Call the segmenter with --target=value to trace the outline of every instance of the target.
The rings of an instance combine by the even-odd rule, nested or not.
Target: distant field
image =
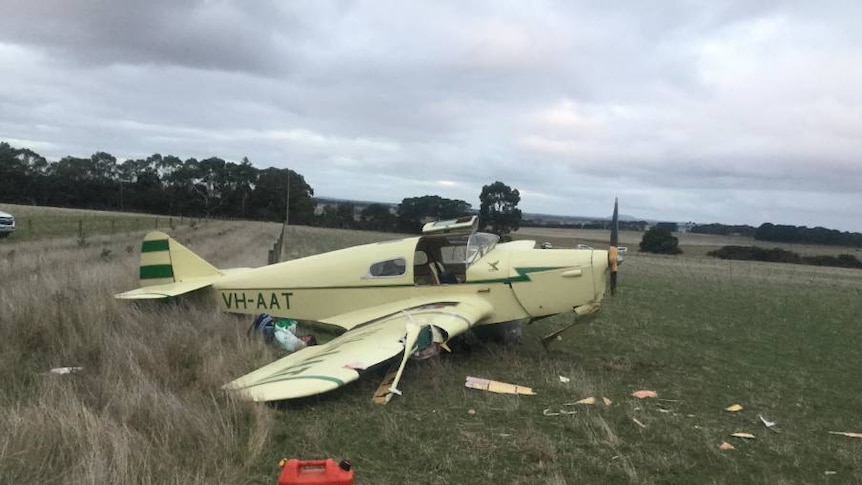
[[[526,327],[522,345],[483,344],[466,351],[408,365],[400,388],[406,393],[383,408],[369,403],[381,376],[374,373],[328,395],[272,407],[240,402],[222,393],[219,386],[278,356],[276,351],[244,336],[249,319],[216,313],[202,304],[137,306],[111,299],[113,293],[135,287],[141,233],[93,236],[86,247],[71,238],[28,241],[5,240],[0,246],[0,409],[0,476],[3,483],[93,483],[274,484],[280,457],[351,459],[360,483],[388,484],[763,483],[862,483],[862,440],[832,435],[828,431],[862,432],[862,394],[859,316],[862,312],[862,271],[792,265],[723,261],[689,255],[669,257],[630,253],[620,272],[620,289],[594,321],[571,330],[546,353],[537,338],[571,321],[565,314]],[[171,233],[204,258],[222,267],[263,265],[280,225],[215,221],[202,226],[177,228]],[[287,249],[292,258],[398,235],[292,226]],[[537,396],[494,395],[462,387],[468,374],[535,387]],[[611,406],[563,406],[588,396],[610,397]],[[79,374],[55,377],[44,372],[57,366],[84,366]],[[636,400],[629,395],[637,389],[656,389],[660,399]],[[588,243],[607,240],[601,230],[578,236]],[[757,415],[777,422],[780,433],[766,429]],[[623,233],[623,243],[636,248],[638,233]],[[728,436],[741,430],[758,437],[749,441]],[[545,416],[562,408],[576,410],[574,415]],[[736,402],[745,408],[736,414],[723,409]],[[723,440],[734,444],[736,450],[718,451]],[[560,233],[560,245],[573,239]]]
[[[842,254],[858,254],[854,247],[816,245],[783,243],[766,241],[758,241],[751,237],[713,235],[689,233],[675,233],[683,252],[683,257],[697,257],[706,256],[707,252],[727,245],[758,246],[766,248],[779,248],[795,252],[803,256],[826,255],[836,256]],[[552,243],[556,247],[573,247],[579,243],[587,244],[598,248],[607,246],[609,241],[608,231],[599,230],[566,229],[525,227],[512,234],[515,239],[535,239],[539,242],[547,241]],[[643,232],[629,231],[620,231],[620,244],[628,247],[629,251],[636,252],[643,236]]]
[[[16,231],[10,236],[10,240],[34,240],[63,237],[79,237],[82,231],[85,238],[94,235],[170,228],[199,222],[188,218],[117,212],[59,208],[6,204],[0,204],[0,209],[14,215],[16,219]]]

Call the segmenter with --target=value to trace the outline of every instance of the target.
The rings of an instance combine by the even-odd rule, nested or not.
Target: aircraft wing
[[[239,378],[223,387],[233,390],[254,401],[270,401],[305,397],[333,390],[359,378],[361,371],[400,355],[406,350],[404,342],[408,325],[414,325],[423,329],[428,326],[434,342],[441,343],[465,331],[491,313],[492,307],[488,302],[476,296],[463,296],[415,306],[408,304],[388,315],[353,325],[353,329],[323,345],[307,347]],[[411,354],[417,347],[408,350]]]
[[[438,295],[431,296],[421,296],[374,306],[321,319],[320,322],[340,327],[347,331],[366,324],[368,322],[398,313],[408,308],[415,308],[427,305],[433,305],[442,302],[456,303],[462,301],[467,301],[473,296],[467,295],[462,296],[442,297]]]

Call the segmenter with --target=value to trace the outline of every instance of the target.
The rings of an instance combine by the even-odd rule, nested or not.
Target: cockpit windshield
[[[467,244],[465,262],[468,267],[472,264],[480,259],[494,248],[496,244],[499,240],[499,236],[487,233],[475,232],[469,238]]]

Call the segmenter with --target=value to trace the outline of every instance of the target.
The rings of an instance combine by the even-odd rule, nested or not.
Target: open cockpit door
[[[423,227],[422,231],[423,235],[458,234],[462,234],[469,235],[476,231],[478,227],[478,216],[467,216],[456,219],[443,220],[426,223]]]
[[[467,216],[462,218],[430,222],[423,226],[423,235],[417,243],[414,258],[414,280],[416,285],[442,285],[463,283],[466,279],[466,262],[468,240],[478,227],[478,216]]]

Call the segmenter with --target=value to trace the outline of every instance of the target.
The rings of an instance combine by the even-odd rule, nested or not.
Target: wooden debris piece
[[[398,365],[393,365],[387,373],[373,396],[372,401],[376,404],[385,405],[391,400],[392,394],[390,391],[390,387],[394,381],[398,370]]]
[[[468,376],[465,383],[465,387],[480,390],[497,393],[526,395],[535,395],[535,392],[531,388],[487,379]]]

